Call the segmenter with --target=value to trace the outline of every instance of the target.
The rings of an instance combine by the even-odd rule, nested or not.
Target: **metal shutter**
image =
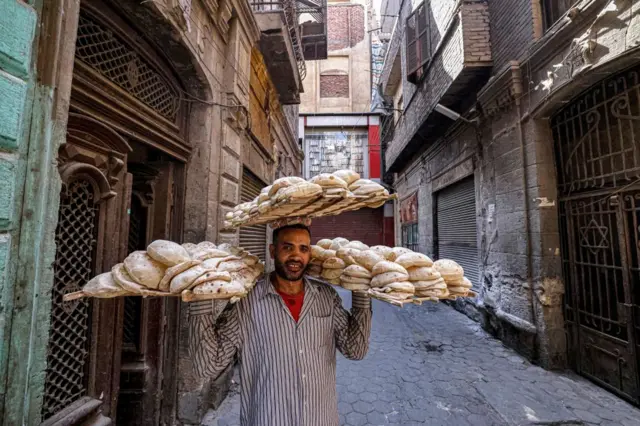
[[[255,225],[240,228],[240,234],[239,238],[240,246],[244,248],[260,258],[263,262],[266,261],[267,241],[267,225]],[[259,194],[262,188],[266,185],[262,182],[251,172],[244,168],[241,189],[241,202],[248,202],[254,200]]]
[[[454,260],[464,268],[465,276],[472,282],[475,288],[480,284],[477,239],[475,189],[473,176],[448,187],[437,193],[437,240],[438,258],[446,258]]]

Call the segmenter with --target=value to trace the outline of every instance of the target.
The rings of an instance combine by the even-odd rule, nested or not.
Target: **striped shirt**
[[[211,312],[211,303],[208,309],[203,310],[195,304],[190,304],[190,328],[189,349],[197,374],[215,378],[227,368],[238,355],[241,381],[241,426],[338,426],[336,383],[336,348],[348,359],[357,360],[363,359],[368,350],[372,314],[369,296],[364,293],[353,292],[351,313],[343,308],[341,299],[335,289],[326,283],[304,278],[305,293],[302,310],[297,324],[269,279],[261,280],[247,297],[235,304],[227,306],[216,321]]]

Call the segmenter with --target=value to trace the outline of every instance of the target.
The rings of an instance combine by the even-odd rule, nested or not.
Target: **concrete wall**
[[[416,150],[395,176],[394,185],[401,197],[417,189],[419,200],[419,232],[420,250],[430,255],[435,254],[433,204],[436,191],[467,176],[474,176],[476,195],[476,218],[478,253],[482,280],[480,297],[454,303],[456,307],[482,323],[484,327],[529,357],[548,367],[565,367],[567,355],[562,299],[564,284],[561,270],[554,144],[548,118],[578,94],[610,73],[638,63],[640,39],[639,1],[623,2],[614,10],[601,14],[602,9],[608,2],[583,0],[576,5],[578,12],[573,18],[565,17],[543,35],[534,2],[523,2],[515,14],[511,2],[490,1],[491,53],[496,62],[491,80],[482,84],[468,85],[466,95],[477,104],[475,111],[458,111],[472,114],[479,119],[477,126],[458,120],[436,133],[418,135],[423,147]],[[425,94],[413,100],[404,113],[404,120],[421,112],[429,105],[415,100],[438,102],[438,90],[429,90],[429,85],[437,87],[448,84],[446,80],[434,80],[418,89]],[[400,126],[392,143],[416,136],[416,130]],[[450,1],[431,1],[432,8],[446,8]]]
[[[370,36],[367,30],[367,0],[359,0],[352,2],[329,3],[327,14],[328,59],[321,61],[306,61],[307,75],[304,81],[304,91],[301,95],[300,113],[346,113],[369,112],[371,100],[370,43]],[[330,87],[338,79],[342,90],[321,90],[322,85],[326,88]],[[324,79],[324,85],[320,84]],[[347,81],[344,76],[348,77]]]

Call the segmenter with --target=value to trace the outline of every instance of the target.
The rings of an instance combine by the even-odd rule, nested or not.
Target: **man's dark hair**
[[[273,230],[272,240],[272,244],[277,245],[278,237],[281,231],[287,230],[290,229],[299,229],[306,230],[311,236],[310,228],[302,224],[291,224],[293,225],[289,225]]]

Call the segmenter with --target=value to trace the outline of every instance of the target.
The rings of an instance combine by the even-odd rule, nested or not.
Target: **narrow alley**
[[[398,308],[375,300],[370,352],[362,362],[348,361],[339,355],[337,377],[341,425],[350,426],[379,425],[505,425],[640,425],[640,411],[590,382],[572,373],[547,371],[531,364],[488,334],[474,321],[444,304],[430,304]],[[239,383],[236,375],[230,395],[217,411],[210,411],[201,424],[208,426],[239,426]],[[350,292],[339,289],[345,305],[349,306]]]

